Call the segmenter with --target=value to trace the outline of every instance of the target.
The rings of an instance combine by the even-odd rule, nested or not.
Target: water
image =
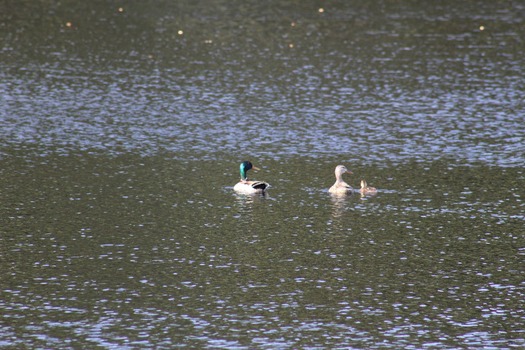
[[[524,347],[524,165],[523,5],[510,2],[421,4],[414,2],[220,2],[163,2],[115,5],[103,2],[66,4],[21,1],[0,5],[2,48],[0,131],[1,289],[0,346],[43,348],[172,348],[178,346],[206,348],[515,348]],[[345,179],[356,187],[361,177],[380,190],[375,197],[332,198],[326,192],[333,182],[333,168],[341,162],[355,173]],[[249,174],[273,185],[267,196],[239,196],[231,190],[238,178],[238,163],[247,158],[263,170]]]

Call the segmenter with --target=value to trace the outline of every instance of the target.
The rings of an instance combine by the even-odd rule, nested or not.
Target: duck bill
[[[252,165],[252,169],[257,170],[255,171],[260,171],[261,169],[257,167],[253,166]]]
[[[349,170],[347,170],[346,173],[351,174],[353,174],[353,172]]]

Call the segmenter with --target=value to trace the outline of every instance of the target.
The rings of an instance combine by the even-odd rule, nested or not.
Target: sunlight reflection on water
[[[69,154],[77,149],[116,154],[131,152],[149,155],[165,150],[175,153],[182,157],[209,158],[246,148],[255,156],[287,157],[307,154],[312,157],[322,157],[332,154],[351,154],[365,163],[404,162],[409,160],[426,161],[447,157],[471,164],[479,162],[500,166],[515,166],[525,162],[522,146],[525,136],[525,127],[522,121],[523,105],[520,101],[522,92],[514,76],[501,69],[501,61],[471,61],[468,73],[453,65],[454,75],[432,78],[402,66],[385,74],[388,65],[395,64],[392,59],[370,66],[379,71],[370,77],[365,72],[355,71],[350,80],[346,76],[353,69],[353,57],[346,53],[330,58],[331,64],[319,64],[319,53],[311,52],[312,63],[299,63],[290,57],[272,58],[273,62],[289,71],[273,80],[248,73],[239,61],[231,63],[236,71],[225,77],[224,68],[205,66],[182,74],[180,69],[157,69],[145,75],[129,70],[106,71],[100,70],[77,71],[53,69],[53,74],[36,74],[50,67],[30,65],[16,75],[4,75],[1,85],[3,91],[4,107],[1,115],[4,127],[0,131],[4,145],[23,149],[35,145]],[[411,58],[417,66],[428,60],[427,53],[423,50]],[[429,44],[439,48],[443,43],[437,38],[431,38]],[[512,70],[520,61],[509,60],[504,63]],[[421,78],[431,79],[430,85],[417,81]],[[430,66],[441,66],[446,62],[429,62]],[[486,70],[493,72],[492,76],[485,75]]]

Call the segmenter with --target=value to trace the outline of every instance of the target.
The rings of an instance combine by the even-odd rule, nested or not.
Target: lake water
[[[73,2],[20,1],[0,3],[0,269],[0,348],[208,348],[213,349],[426,348],[509,349],[525,347],[525,173],[525,43],[525,5],[510,1],[457,2],[377,1],[161,1]],[[344,179],[357,188],[362,177],[379,190],[377,196],[334,198],[328,194],[336,164],[344,164],[354,172]],[[240,161],[249,160],[262,170],[249,172],[251,178],[268,181],[272,186],[267,196],[244,196],[233,193]]]

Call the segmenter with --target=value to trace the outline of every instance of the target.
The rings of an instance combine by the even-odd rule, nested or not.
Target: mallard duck
[[[249,161],[243,161],[240,165],[240,174],[241,180],[233,187],[236,192],[248,194],[265,193],[270,185],[266,182],[262,181],[253,181],[248,180],[247,175],[247,171],[253,168],[255,170],[261,170],[256,167]]]
[[[336,181],[332,187],[330,187],[329,192],[333,194],[349,194],[353,193],[353,189],[350,185],[343,181],[342,176],[345,172],[346,173],[352,174],[352,172],[347,169],[344,165],[338,165],[335,169],[335,173]]]
[[[377,189],[373,187],[367,185],[367,183],[365,180],[361,180],[361,185],[360,192],[363,194],[373,194],[377,193]]]

